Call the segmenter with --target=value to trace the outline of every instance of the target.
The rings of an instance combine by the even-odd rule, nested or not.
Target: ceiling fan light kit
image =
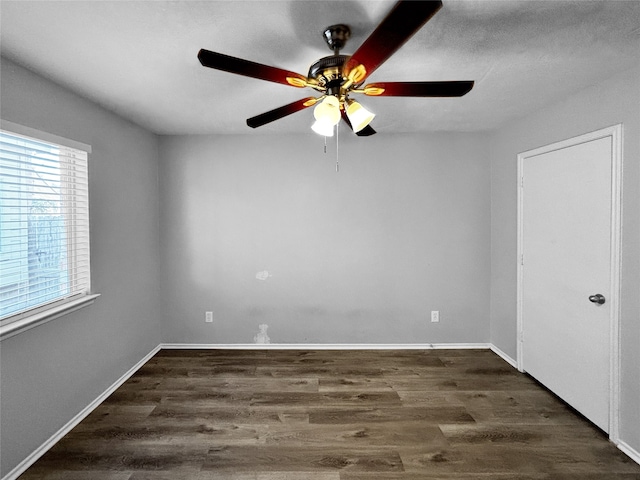
[[[340,109],[340,102],[338,98],[332,95],[330,95],[325,97],[323,101],[316,106],[314,110],[314,116],[316,120],[328,123],[333,126],[338,124],[341,118]]]
[[[322,58],[312,64],[306,77],[297,73],[203,49],[197,55],[203,66],[232,73],[300,88],[311,88],[320,93],[320,97],[308,97],[248,119],[246,125],[256,128],[315,105],[313,131],[325,136],[333,136],[334,126],[338,125],[341,119],[359,136],[370,136],[377,132],[369,125],[375,115],[349,97],[353,94],[363,94],[368,96],[443,97],[461,97],[473,89],[474,81],[381,82],[365,85],[365,80],[421,28],[442,6],[441,0],[400,0],[359,48],[351,55],[340,54],[351,34],[350,28],[344,24],[332,25],[324,30],[323,37],[328,47],[333,51],[333,55]]]
[[[333,136],[333,127],[338,124],[341,118],[340,107],[339,101],[336,97],[329,95],[324,98],[324,100],[317,105],[314,110],[314,117],[316,121],[312,126],[312,130],[321,135],[326,136]]]
[[[351,123],[354,133],[357,133],[370,124],[371,121],[375,118],[375,114],[369,111],[356,101],[348,99],[347,102],[348,105],[346,113]]]

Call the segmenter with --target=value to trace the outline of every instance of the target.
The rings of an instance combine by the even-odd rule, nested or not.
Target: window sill
[[[28,330],[75,311],[87,306],[91,305],[101,294],[90,294],[82,297],[37,313],[0,327],[0,342]]]

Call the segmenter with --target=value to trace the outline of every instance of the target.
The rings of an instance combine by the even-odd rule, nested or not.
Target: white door
[[[612,302],[612,268],[612,193],[613,139],[611,135],[574,144],[561,143],[557,148],[541,149],[521,155],[520,229],[520,288],[521,368],[527,372],[606,432],[610,429],[612,306],[618,302]]]

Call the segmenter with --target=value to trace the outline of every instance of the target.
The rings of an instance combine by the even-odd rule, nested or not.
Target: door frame
[[[609,329],[610,333],[610,363],[609,408],[609,437],[616,445],[619,440],[620,355],[620,338],[619,331],[620,309],[621,235],[622,181],[623,157],[622,153],[623,139],[623,131],[622,124],[615,125],[521,153],[517,155],[517,304],[517,365],[519,371],[524,372],[523,363],[523,259],[523,191],[524,179],[523,164],[525,159],[607,137],[611,137],[612,143],[611,190],[611,220],[610,243],[611,247],[610,292],[611,292]]]

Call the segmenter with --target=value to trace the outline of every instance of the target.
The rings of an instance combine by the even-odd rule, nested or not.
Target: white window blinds
[[[38,139],[0,130],[0,322],[6,324],[90,292],[90,257],[87,152]]]

